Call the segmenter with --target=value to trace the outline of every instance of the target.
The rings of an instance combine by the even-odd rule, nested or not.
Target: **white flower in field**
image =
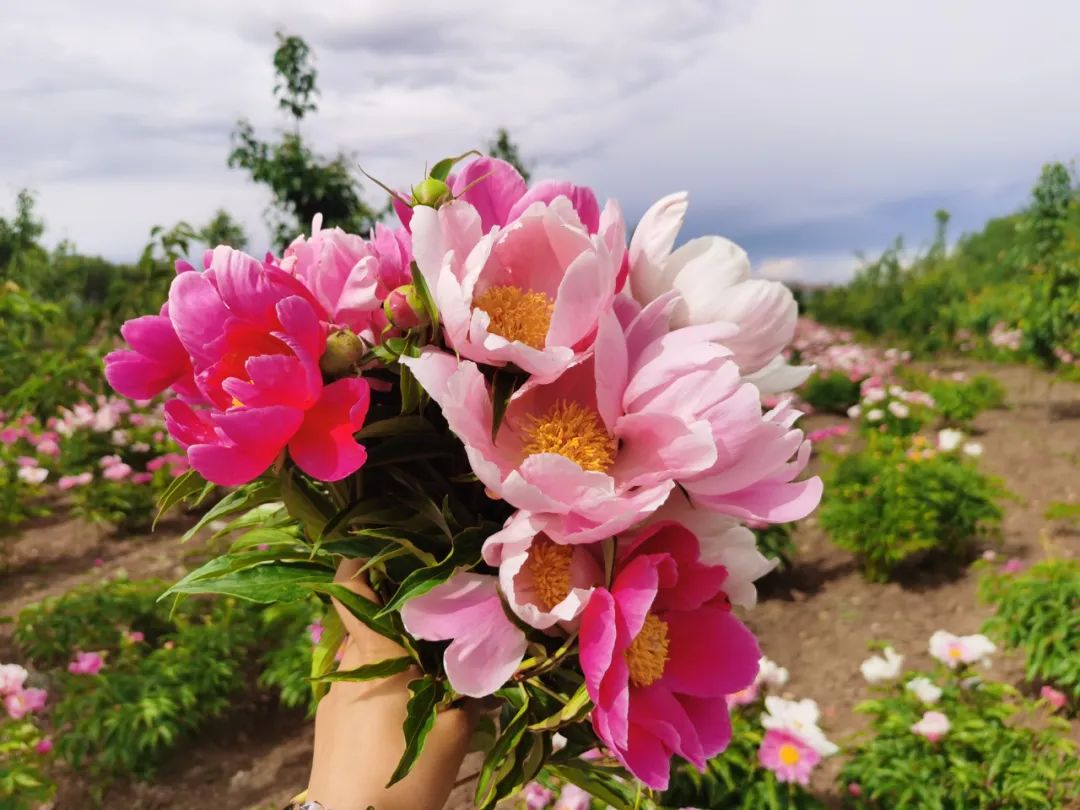
[[[783,687],[789,680],[789,673],[787,669],[781,666],[764,656],[759,659],[759,670],[755,683],[759,684],[763,684],[772,689],[778,689]]]
[[[881,421],[884,417],[884,413],[881,409],[875,408],[866,413],[866,417],[868,421],[872,422],[876,422]]]
[[[910,408],[904,403],[897,401],[892,401],[887,406],[889,411],[898,418],[907,418],[910,414]]]
[[[48,476],[48,470],[44,468],[33,466],[28,466],[24,467],[20,467],[17,472],[17,477],[24,482],[32,484],[40,484],[45,481]]]
[[[935,742],[947,733],[950,729],[951,725],[947,717],[940,712],[934,711],[927,711],[920,720],[910,728],[915,733],[925,737],[932,742]]]
[[[903,395],[905,391],[901,386],[897,385],[891,385],[888,390],[890,395],[895,397],[899,397]]]
[[[822,756],[829,756],[836,753],[839,749],[836,745],[827,739],[818,724],[820,714],[816,702],[811,699],[796,701],[787,700],[774,696],[769,696],[765,698],[766,712],[761,715],[762,726],[767,729],[786,730],[796,734]]]
[[[946,631],[938,630],[931,636],[929,644],[929,652],[931,656],[953,669],[962,664],[971,664],[979,662],[989,665],[988,656],[996,652],[996,647],[985,635],[979,634],[964,636],[957,636]]]
[[[977,457],[981,456],[983,452],[983,448],[981,444],[977,442],[966,442],[962,448],[962,452],[969,457]]]
[[[122,447],[127,445],[129,443],[130,439],[128,432],[122,429],[115,429],[110,433],[111,441],[114,445]]]
[[[0,666],[0,697],[16,693],[22,690],[24,684],[28,676],[26,669],[17,664],[4,664]]]
[[[886,394],[883,388],[874,388],[867,391],[863,397],[863,401],[869,404],[873,404],[881,402],[886,398]]]
[[[863,661],[860,667],[860,671],[865,679],[872,684],[895,679],[901,674],[904,657],[896,652],[892,647],[888,646],[883,649],[883,657],[875,655]]]
[[[552,749],[555,753],[561,750],[567,745],[567,739],[561,733],[555,733],[552,737]]]
[[[965,434],[961,431],[949,428],[946,428],[939,431],[937,435],[937,444],[939,449],[944,452],[952,452],[958,448],[965,438]]]
[[[849,418],[854,419],[858,419],[861,414],[862,410],[861,405],[853,405],[847,410],[847,414]]]
[[[920,676],[913,679],[906,684],[904,688],[915,694],[918,699],[925,704],[930,705],[936,703],[941,696],[943,690],[931,682],[929,678]]]
[[[150,445],[145,442],[139,441],[131,444],[131,451],[139,453],[145,453],[150,451]]]

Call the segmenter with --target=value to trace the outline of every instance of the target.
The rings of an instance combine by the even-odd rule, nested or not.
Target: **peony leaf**
[[[435,680],[429,675],[410,682],[409,687],[411,695],[407,705],[407,716],[402,727],[405,739],[405,750],[386,787],[389,787],[408,775],[423,749],[426,739],[436,720],[438,706],[446,696],[445,682]]]
[[[405,671],[415,664],[412,658],[407,656],[390,658],[352,669],[339,671],[320,676],[317,680],[326,683],[342,681],[358,682],[386,678]]]

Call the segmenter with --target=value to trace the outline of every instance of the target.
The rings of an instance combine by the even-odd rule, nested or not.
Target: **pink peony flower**
[[[121,334],[132,350],[114,351],[105,357],[105,376],[110,385],[125,396],[137,399],[149,399],[170,388],[185,396],[197,396],[191,360],[184,348],[170,319],[168,304],[164,304],[158,315],[147,315],[127,321],[121,328]]]
[[[973,664],[985,660],[996,651],[996,647],[985,635],[979,634],[964,636],[957,636],[945,631],[939,630],[932,635],[929,644],[929,652],[931,656],[945,664],[950,668],[954,669],[961,665]]]
[[[153,481],[153,474],[149,472],[139,472],[141,473],[136,473],[131,476],[131,480],[133,484],[142,485],[147,484]],[[107,473],[105,477],[108,477]]]
[[[85,652],[77,651],[74,659],[68,664],[68,671],[73,674],[82,675],[95,675],[99,673],[104,664],[104,660],[101,654],[97,652]]]
[[[25,431],[21,428],[5,427],[0,432],[0,444],[7,445],[11,445],[17,442],[23,436]]]
[[[37,485],[42,483],[48,478],[48,469],[35,466],[20,466],[17,471],[16,475],[18,479],[32,485]]]
[[[6,696],[21,691],[28,676],[27,670],[18,664],[4,664],[0,666],[0,696]]]
[[[1024,570],[1024,565],[1023,561],[1017,558],[1011,558],[1002,565],[1000,570],[1002,574],[1014,574]]]
[[[505,228],[486,232],[480,212],[462,200],[438,208],[416,207],[412,219],[413,247],[418,265],[438,306],[448,346],[467,359],[494,366],[511,364],[544,381],[554,378],[594,343],[600,316],[610,309],[623,256],[625,225],[614,202],[604,210],[598,235],[590,234],[567,199],[559,197],[549,203],[535,202]]]
[[[658,509],[678,481],[698,505],[738,517],[773,522],[796,520],[810,512],[820,499],[821,483],[817,478],[791,483],[809,459],[810,446],[791,425],[799,414],[784,405],[762,417],[757,389],[742,382],[725,348],[707,339],[727,332],[728,326],[693,327],[668,333],[663,301],[631,317],[625,332],[611,313],[602,319],[594,355],[545,385],[525,385],[510,402],[496,441],[491,435],[493,405],[485,378],[475,364],[432,349],[403,361],[441,408],[451,428],[464,443],[474,472],[492,493],[520,509],[551,516],[544,529],[555,542],[592,542],[623,531]]]
[[[521,795],[525,803],[526,810],[545,810],[550,804],[554,796],[553,792],[537,782],[530,782],[524,788]]]
[[[742,248],[719,236],[699,237],[672,251],[688,208],[688,195],[681,191],[661,199],[644,214],[634,232],[629,251],[631,289],[636,300],[644,306],[673,290],[679,295],[672,323],[676,327],[724,322],[734,325],[735,331],[724,340],[744,375],[756,375],[751,379],[765,392],[772,393],[793,389],[805,381],[813,366],[791,367],[781,353],[795,334],[798,307],[790,290],[777,281],[750,278],[750,261]]]
[[[861,786],[858,782],[849,783],[847,787],[849,795],[853,797],[857,798],[862,795],[863,791]]]
[[[311,642],[311,643],[316,645],[319,644],[323,636],[324,628],[321,621],[317,621],[307,626],[307,628]]]
[[[401,617],[407,631],[415,638],[434,641],[453,640],[444,653],[444,665],[449,681],[457,692],[472,697],[482,697],[493,693],[511,677],[522,660],[527,646],[524,633],[511,622],[504,613],[495,577],[458,570],[448,581],[405,603],[401,610]]]
[[[9,717],[15,720],[20,720],[28,714],[40,711],[45,707],[47,699],[47,691],[43,689],[31,688],[18,690],[7,695],[4,699],[4,705]]]
[[[79,474],[62,476],[59,480],[57,485],[59,490],[64,491],[90,484],[93,479],[93,473],[87,471]]]
[[[670,759],[677,754],[703,770],[707,759],[725,749],[732,735],[726,696],[749,686],[756,677],[760,653],[753,635],[733,616],[722,586],[728,572],[721,566],[707,566],[700,563],[698,541],[688,530],[675,524],[662,524],[642,530],[620,546],[612,588],[596,588],[582,616],[579,640],[580,660],[588,693],[595,706],[591,718],[595,732],[617,758],[643,783],[658,790],[668,787]]]
[[[591,800],[591,795],[583,789],[571,783],[566,783],[561,789],[559,797],[554,806],[553,810],[590,810],[592,805]]]
[[[918,722],[911,727],[912,732],[926,738],[931,742],[935,742],[945,735],[949,730],[951,725],[946,715],[937,711],[927,711]]]
[[[821,755],[797,734],[787,730],[771,729],[766,731],[758,752],[758,759],[762,766],[774,772],[779,782],[795,782],[804,786],[809,785],[809,777],[813,769],[821,761]]]
[[[726,698],[729,709],[735,707],[749,705],[753,703],[757,700],[760,689],[759,684],[754,683],[749,686],[726,696]]]
[[[1044,685],[1040,691],[1040,697],[1045,700],[1056,710],[1065,707],[1068,702],[1068,696],[1064,693],[1048,685]]]
[[[324,385],[319,362],[326,348],[328,313],[299,280],[270,263],[263,264],[226,246],[208,253],[208,269],[203,274],[189,270],[178,274],[169,291],[168,318],[191,361],[199,396],[171,400],[165,405],[166,423],[171,435],[186,449],[191,464],[209,481],[228,486],[250,481],[270,466],[286,447],[299,467],[320,480],[338,480],[360,468],[367,455],[353,437],[366,417],[369,395],[367,381],[350,377]],[[109,380],[124,395],[139,396],[161,391],[130,383],[132,374],[114,373]],[[105,359],[109,367],[124,366],[132,352],[114,352]]]
[[[143,632],[139,631],[128,631],[126,635],[126,639],[131,643],[135,644],[137,643],[141,643],[145,640],[145,636]]]
[[[47,438],[39,442],[36,448],[39,454],[55,458],[61,455],[61,451],[60,447],[55,439]]]
[[[54,746],[52,739],[46,736],[35,745],[35,752],[41,755],[45,755],[49,753],[53,750]]]
[[[119,481],[129,477],[132,473],[132,468],[126,463],[120,462],[108,466],[103,473],[104,478],[111,481]]]

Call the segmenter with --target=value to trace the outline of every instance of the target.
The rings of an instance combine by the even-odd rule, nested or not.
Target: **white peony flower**
[[[983,452],[983,448],[981,444],[977,442],[966,442],[962,448],[962,452],[970,457],[977,457],[981,456]]]
[[[28,676],[27,670],[21,666],[16,664],[4,664],[0,666],[0,697],[6,696],[21,691]]]
[[[901,674],[904,657],[896,652],[890,645],[883,650],[883,657],[875,655],[863,661],[860,667],[860,671],[865,679],[872,684],[895,679]]]
[[[966,436],[962,431],[946,428],[939,431],[937,435],[937,445],[940,450],[946,452],[951,452],[957,449]]]
[[[762,656],[759,661],[759,669],[755,684],[763,684],[769,688],[776,689],[782,688],[789,681],[789,673],[787,669],[780,666],[766,657]]]
[[[847,414],[849,418],[854,419],[858,419],[861,414],[862,410],[861,405],[853,405],[847,410]]]
[[[884,412],[880,409],[875,408],[867,412],[866,417],[868,421],[872,422],[876,422],[881,421],[884,417]]]
[[[912,732],[923,736],[932,742],[937,741],[949,731],[951,725],[947,717],[940,712],[934,711],[927,711],[920,720],[911,727]]]
[[[944,663],[951,668],[955,668],[962,664],[970,664],[981,662],[988,666],[988,656],[996,652],[996,647],[985,635],[979,634],[964,636],[958,636],[939,629],[932,635],[929,644],[929,652],[932,657]]]
[[[888,410],[895,416],[902,419],[907,418],[910,414],[910,408],[904,403],[897,401],[892,401],[887,406]]]
[[[20,467],[17,472],[17,477],[23,481],[32,484],[40,484],[45,481],[48,476],[48,470],[44,468],[31,466],[29,467]]]
[[[884,401],[886,397],[885,389],[877,388],[873,388],[866,392],[866,393],[863,397],[863,402],[870,404],[875,404]]]
[[[827,739],[818,724],[820,714],[816,702],[811,699],[792,701],[769,695],[765,700],[766,710],[761,717],[762,726],[767,729],[787,730],[797,734],[812,748],[822,756],[829,756],[836,753],[840,748]]]
[[[936,703],[942,694],[942,689],[931,682],[929,678],[920,676],[913,679],[906,684],[904,688],[915,694],[918,699],[925,704],[930,705]]]

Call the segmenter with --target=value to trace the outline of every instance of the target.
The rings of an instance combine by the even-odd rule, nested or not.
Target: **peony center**
[[[794,766],[800,761],[801,757],[800,753],[797,747],[789,743],[784,743],[779,748],[778,756],[782,764],[789,766]]]
[[[536,349],[544,349],[554,307],[553,301],[543,293],[508,285],[491,286],[473,300],[473,307],[487,313],[490,319],[488,332],[502,337],[510,341],[517,341]]]
[[[950,659],[957,660],[962,657],[963,652],[962,648],[958,645],[951,645],[948,651],[948,655]]]
[[[631,684],[640,687],[647,687],[662,677],[668,658],[668,624],[650,612],[646,617],[642,628],[625,653]]]
[[[569,594],[572,586],[571,575],[571,563],[573,555],[573,546],[556,544],[545,535],[539,535],[533,540],[523,569],[532,577],[534,589],[540,605],[545,611],[549,611],[565,599]]]
[[[530,422],[523,428],[524,452],[526,456],[544,453],[558,454],[575,462],[584,470],[602,472],[607,472],[613,464],[617,449],[617,441],[608,434],[598,414],[574,401],[559,400],[541,417],[529,416]]]

